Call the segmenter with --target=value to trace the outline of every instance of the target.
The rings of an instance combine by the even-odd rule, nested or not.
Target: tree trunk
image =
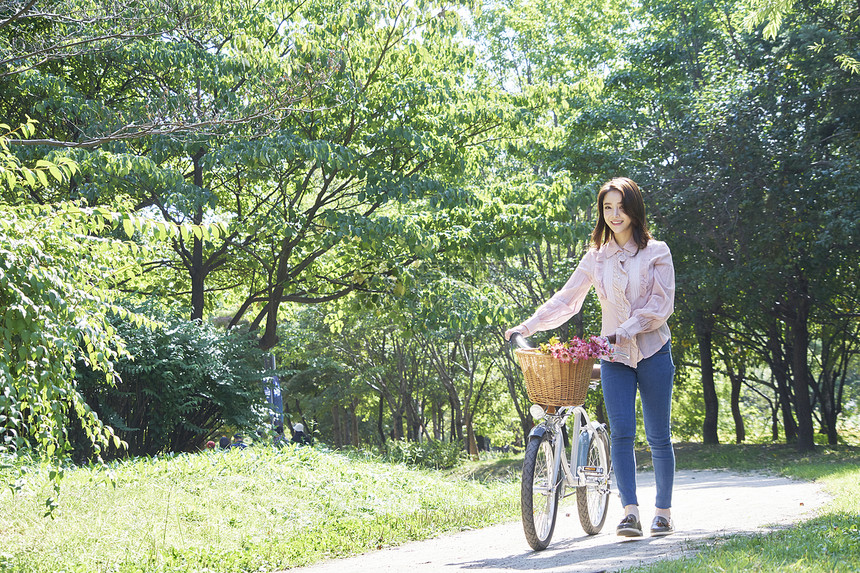
[[[428,423],[427,418],[427,399],[423,398],[417,405],[415,413],[416,419],[416,426],[414,431],[416,436],[416,441],[421,441],[422,437],[427,437],[427,427]]]
[[[202,320],[205,306],[205,281],[207,274],[203,258],[203,241],[192,234],[190,239],[192,243],[191,248],[191,259],[188,264],[191,281],[191,320]],[[193,169],[193,184],[202,190],[203,182],[203,171],[200,161],[206,151],[202,149],[192,157]],[[203,223],[203,208],[198,208],[194,213],[193,223],[199,225]]]
[[[731,382],[731,410],[735,426],[736,439],[736,443],[740,444],[745,441],[745,427],[743,417],[740,410],[740,396],[742,385],[742,381],[745,375],[745,367],[742,363],[739,369],[736,373],[729,366],[729,375]]]
[[[778,410],[776,407],[772,411],[771,420],[772,438],[773,443],[779,440],[779,419]]]
[[[392,421],[392,429],[391,433],[392,439],[397,440],[403,440],[403,417],[401,409],[398,409],[393,412]]]
[[[479,461],[479,453],[477,443],[471,418],[471,416],[467,416],[466,421],[467,450],[470,457],[473,461]]]
[[[718,415],[719,403],[715,387],[712,353],[712,339],[714,320],[712,315],[705,315],[704,311],[700,309],[695,312],[694,319],[694,325],[699,348],[702,384],[705,410],[703,425],[703,440],[705,444],[719,444],[718,429]]]
[[[821,360],[822,368],[820,383],[821,411],[823,422],[829,445],[836,445],[838,441],[837,422],[840,413],[844,385],[851,356],[850,345],[846,343],[848,332],[841,329],[829,333],[826,328],[822,338]],[[837,336],[836,332],[843,332],[845,336]]]
[[[356,397],[353,397],[349,410],[349,415],[351,427],[351,435],[353,447],[358,448],[360,447],[358,418],[356,414],[356,410],[358,406],[358,401]]]
[[[597,421],[601,424],[606,425],[607,430],[611,432],[611,428],[609,422],[608,415],[606,414],[604,397],[602,391],[598,393],[598,397],[595,412],[595,416]]]
[[[381,392],[379,398],[378,408],[377,427],[381,447],[385,447],[386,441],[384,429],[383,419],[385,408],[385,399]]]
[[[444,439],[444,418],[442,410],[442,404],[434,403],[432,407],[432,413],[433,433],[434,439],[441,441]]]
[[[340,406],[334,403],[331,408],[332,420],[332,434],[331,438],[334,443],[336,449],[340,449],[343,443],[342,438],[342,428],[340,412]]]
[[[439,380],[447,394],[448,402],[451,408],[451,441],[458,440],[463,442],[463,425],[464,421],[463,410],[463,404],[453,379],[452,369],[447,364],[453,363],[458,347],[455,342],[449,358],[444,358],[430,341],[425,339],[422,344],[436,372],[439,376]],[[467,403],[469,398],[468,394],[466,398]]]
[[[777,322],[775,318],[770,325],[770,333],[768,339],[768,344],[771,357],[769,365],[776,383],[778,403],[782,416],[786,443],[794,443],[797,438],[797,425],[794,418],[790,388],[788,381],[788,363],[782,350],[782,336],[779,330]]]
[[[795,313],[792,328],[792,341],[793,345],[792,366],[794,377],[795,410],[798,424],[797,449],[802,452],[814,450],[815,446],[811,404],[809,394],[809,385],[808,375],[809,371],[808,358],[809,339],[808,320],[810,305],[806,282],[801,279],[801,286],[797,296],[794,300],[794,309]]]
[[[453,399],[449,396],[449,406],[451,406],[452,413],[451,420],[451,425],[449,439],[451,442],[458,441],[463,441],[463,425],[462,420],[463,420],[461,411],[459,407],[459,403],[455,404]]]
[[[834,390],[833,372],[823,372],[821,378],[821,410],[823,430],[827,435],[829,445],[836,445],[838,438],[838,434],[836,430],[836,424],[837,420]]]
[[[580,338],[584,337],[583,311],[581,310],[568,321],[573,327],[576,336]]]
[[[452,408],[452,427],[451,438],[462,441],[464,438],[463,431],[464,423],[462,411],[459,401],[459,397],[456,396],[450,400],[450,404]]]
[[[404,404],[404,411],[406,422],[406,439],[410,441],[418,441],[420,438],[420,425],[419,418],[415,403],[411,395],[411,389],[408,395],[406,393],[400,397]]]

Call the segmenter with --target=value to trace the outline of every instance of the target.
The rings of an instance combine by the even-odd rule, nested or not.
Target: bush
[[[422,442],[400,441],[388,441],[388,450],[385,456],[386,460],[397,463],[403,463],[410,466],[420,467],[430,469],[446,469],[454,467],[467,458],[462,442],[451,443],[437,440],[430,440]]]
[[[113,386],[104,384],[104,379],[85,367],[79,370],[79,387],[88,404],[128,445],[127,451],[110,450],[108,457],[127,454],[135,456],[194,450],[199,447],[210,433],[222,426],[249,427],[258,425],[265,411],[262,387],[262,356],[255,339],[246,332],[225,332],[208,324],[169,316],[162,319],[167,325],[159,329],[140,328],[128,323],[116,324],[117,332],[126,342],[133,359],[121,359],[114,365],[118,376]]]

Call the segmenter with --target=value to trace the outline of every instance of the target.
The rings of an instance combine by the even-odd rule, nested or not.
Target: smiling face
[[[631,217],[624,211],[623,198],[622,193],[616,190],[611,190],[604,195],[603,202],[602,215],[605,223],[612,233],[617,244],[624,246],[630,239],[633,233]]]
[[[638,250],[646,247],[652,237],[648,229],[643,198],[638,186],[633,180],[625,177],[618,177],[608,181],[603,185],[598,193],[598,216],[592,235],[592,244],[595,248],[599,248],[613,238],[622,247],[632,239],[635,243]]]

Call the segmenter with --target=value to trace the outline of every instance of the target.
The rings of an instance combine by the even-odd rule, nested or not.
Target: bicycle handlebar
[[[534,348],[522,334],[518,332],[514,332],[509,339],[509,343],[513,346],[525,349],[530,349]]]

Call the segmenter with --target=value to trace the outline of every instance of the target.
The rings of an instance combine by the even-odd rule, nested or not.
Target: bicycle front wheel
[[[555,526],[561,487],[554,487],[552,480],[553,469],[555,464],[553,443],[548,434],[531,438],[526,449],[522,473],[521,506],[523,526],[526,538],[530,546],[537,551],[543,550],[549,545]]]
[[[597,431],[591,439],[588,451],[586,466],[580,469],[585,475],[587,484],[576,488],[577,505],[580,522],[585,532],[590,535],[594,535],[600,532],[605,522],[610,496],[610,463],[608,438],[605,431]]]

